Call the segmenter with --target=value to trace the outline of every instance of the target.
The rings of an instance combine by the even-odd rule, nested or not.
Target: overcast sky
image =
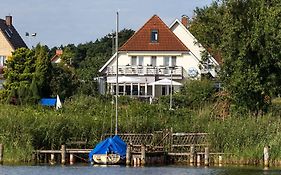
[[[13,23],[16,28],[22,37],[29,46],[39,43],[47,45],[50,47],[64,45],[72,43],[75,44],[84,43],[98,39],[113,31],[115,27],[116,11],[119,10],[120,18],[120,29],[126,28],[130,29],[137,30],[152,16],[156,13],[168,26],[172,23],[174,19],[179,18],[184,14],[192,17],[193,11],[196,7],[202,7],[211,4],[212,0],[5,0],[1,5],[0,18],[5,19],[5,16],[9,15],[13,15]],[[26,37],[24,32],[37,33],[36,37]]]

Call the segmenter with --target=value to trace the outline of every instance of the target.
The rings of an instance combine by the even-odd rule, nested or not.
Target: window
[[[6,56],[0,56],[0,66],[4,66],[6,62]]]
[[[158,34],[158,30],[154,29],[151,31],[151,42],[158,42],[158,37],[159,39]]]
[[[151,66],[156,67],[157,61],[157,57],[156,56],[152,56],[151,59]]]
[[[169,61],[170,57],[166,56],[165,55],[163,62],[164,66],[169,66]]]
[[[132,56],[131,59],[131,64],[132,66],[136,66],[137,64],[137,57],[136,56]]]
[[[138,64],[139,66],[143,66],[143,58],[144,60],[143,56],[139,56],[138,59]]]
[[[176,61],[177,57],[176,56],[172,56],[171,59],[172,59],[171,64],[172,62],[171,66],[176,66]]]

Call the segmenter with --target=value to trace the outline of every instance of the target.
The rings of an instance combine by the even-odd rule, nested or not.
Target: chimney
[[[186,15],[182,15],[181,23],[187,28],[189,27],[189,17]]]
[[[12,24],[12,16],[6,16],[6,25],[11,26]]]
[[[63,51],[61,49],[57,49],[56,51],[56,55],[60,56],[61,54],[62,56]]]

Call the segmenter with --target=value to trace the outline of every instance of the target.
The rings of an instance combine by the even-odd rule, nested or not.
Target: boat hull
[[[104,164],[108,165],[117,164],[121,163],[121,159],[120,155],[116,154],[94,154],[92,158],[93,158],[94,163],[100,164]]]

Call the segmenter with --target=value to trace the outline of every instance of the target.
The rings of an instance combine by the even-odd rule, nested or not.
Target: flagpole
[[[118,99],[119,91],[118,76],[118,68],[119,70],[118,65],[118,38],[119,22],[119,13],[117,10],[116,15],[116,41],[115,45],[116,53],[116,116],[115,131],[115,135],[117,135],[118,131]]]

